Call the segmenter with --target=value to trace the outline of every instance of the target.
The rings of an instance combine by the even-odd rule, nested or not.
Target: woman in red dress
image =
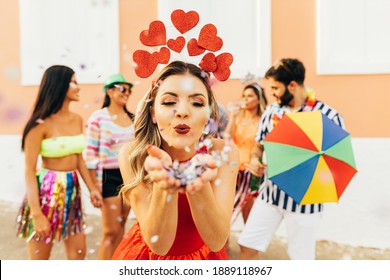
[[[207,259],[229,259],[224,247],[229,235],[238,166],[232,163],[238,163],[238,151],[234,145],[225,145],[225,140],[212,138],[207,134],[207,123],[218,121],[218,111],[216,102],[210,87],[208,74],[193,64],[176,61],[167,65],[158,76],[154,85],[139,104],[135,121],[135,139],[122,148],[119,157],[120,168],[125,185],[121,190],[124,200],[129,202],[138,220],[124,238],[113,255],[113,259],[170,259],[174,260]]]

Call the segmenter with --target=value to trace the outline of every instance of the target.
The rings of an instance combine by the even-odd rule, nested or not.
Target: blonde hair
[[[179,61],[174,61],[167,65],[161,72],[156,79],[153,86],[145,96],[141,100],[137,107],[134,126],[135,139],[132,142],[132,146],[127,158],[131,172],[134,176],[133,180],[122,187],[120,193],[125,201],[129,202],[130,194],[133,188],[143,183],[150,189],[152,189],[152,185],[148,175],[144,169],[144,164],[147,154],[146,148],[149,144],[162,148],[161,134],[157,125],[153,123],[152,116],[150,110],[154,105],[155,100],[158,90],[158,84],[170,76],[175,75],[179,75],[190,74],[200,79],[205,86],[207,90],[209,104],[211,111],[210,118],[217,122],[219,121],[219,116],[217,104],[209,82],[209,74],[204,71],[196,65]]]

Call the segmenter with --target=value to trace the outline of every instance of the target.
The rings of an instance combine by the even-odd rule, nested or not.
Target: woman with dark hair
[[[96,207],[101,207],[102,199],[100,193],[91,180],[82,156],[82,152],[86,145],[83,133],[83,122],[81,116],[69,110],[69,106],[72,101],[79,101],[79,89],[74,72],[70,67],[56,65],[47,69],[44,73],[32,114],[23,131],[22,144],[22,149],[25,153],[26,198],[23,203],[18,218],[18,235],[23,238],[27,238],[29,259],[49,259],[54,241],[64,241],[68,259],[84,259],[86,252],[86,239],[83,230],[84,223],[81,200],[81,191],[77,173],[81,175],[89,190],[91,203]],[[37,162],[40,154],[42,159],[42,164],[37,173]]]
[[[253,184],[255,178],[251,174],[247,167],[247,166],[250,161],[250,152],[255,143],[255,137],[261,116],[267,105],[267,101],[263,90],[258,83],[250,83],[245,86],[243,90],[239,106],[228,106],[229,112],[229,121],[225,133],[231,136],[231,138],[237,146],[239,151],[239,172],[237,178],[236,194],[232,221],[233,223],[241,212],[245,224],[246,221],[255,198],[258,194],[260,182]]]
[[[105,93],[105,98],[102,109],[96,110],[88,120],[86,132],[87,140],[87,146],[85,156],[86,163],[92,178],[96,186],[101,190],[103,198],[102,215],[102,236],[99,251],[99,259],[111,259],[113,252],[121,240],[124,234],[125,225],[130,209],[128,205],[123,204],[121,196],[117,196],[123,183],[118,163],[118,153],[123,144],[127,143],[134,138],[134,127],[133,123],[134,115],[128,111],[126,107],[131,91],[133,84],[126,81],[122,74],[118,73],[109,77],[103,89]]]
[[[125,236],[113,255],[113,259],[185,259],[229,259],[224,247],[230,231],[230,221],[233,204],[237,166],[232,164],[217,164],[212,155],[225,153],[231,162],[238,161],[238,153],[235,146],[225,146],[225,141],[204,134],[211,117],[214,123],[218,121],[218,110],[216,101],[210,87],[208,74],[195,65],[179,61],[175,61],[168,64],[157,77],[152,88],[143,98],[138,105],[135,121],[135,139],[122,148],[119,155],[119,164],[125,185],[121,190],[122,196],[131,206],[138,220]]]

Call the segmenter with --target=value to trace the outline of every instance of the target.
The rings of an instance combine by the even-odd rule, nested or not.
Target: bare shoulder
[[[73,119],[79,123],[83,124],[81,123],[83,123],[83,119],[82,116],[77,113],[72,112],[71,114]]]
[[[83,123],[84,121],[81,115],[77,114],[78,113],[71,112],[71,123],[76,124],[77,124],[77,126],[81,128],[81,131],[83,131]]]
[[[35,138],[39,138],[40,139],[45,138],[45,137],[47,133],[48,128],[50,125],[50,124],[43,122],[41,123],[40,123],[31,129],[26,136],[26,138],[31,138],[31,137]]]

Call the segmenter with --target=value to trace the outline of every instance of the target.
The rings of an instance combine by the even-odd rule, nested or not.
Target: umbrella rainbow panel
[[[357,172],[351,144],[351,136],[326,116],[318,112],[307,112],[286,114],[265,139],[264,146],[267,155],[268,175],[269,179],[290,196],[299,204],[308,204],[328,202],[337,202],[355,173]]]

